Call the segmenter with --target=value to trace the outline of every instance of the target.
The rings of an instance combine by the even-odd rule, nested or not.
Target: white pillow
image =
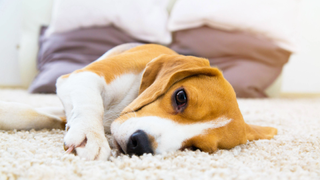
[[[258,36],[262,36],[273,41],[281,47],[290,51],[294,51],[295,49],[294,41],[295,27],[297,16],[299,0],[196,0],[178,0],[172,9],[169,21],[168,28],[171,31],[175,31],[198,27],[205,25],[226,30],[238,30],[247,32]]]
[[[47,31],[46,36],[48,36],[54,33],[59,33],[86,27],[99,26],[104,26],[112,24],[126,32],[130,35],[140,40],[165,44],[169,44],[171,41],[171,35],[167,28],[168,14],[167,10],[168,0],[89,0],[55,0],[51,23]]]

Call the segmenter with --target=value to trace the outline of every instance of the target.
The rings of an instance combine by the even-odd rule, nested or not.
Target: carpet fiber
[[[62,146],[63,142],[64,131],[60,130],[20,131],[6,131],[0,130],[0,179],[185,179],[313,179],[320,179],[320,98],[308,99],[239,99],[239,106],[247,123],[277,127],[278,133],[273,140],[260,140],[241,145],[229,150],[219,150],[212,154],[196,151],[181,151],[158,155],[145,155],[141,157],[122,155],[117,156],[114,150],[110,161],[86,161],[71,154],[65,154]],[[61,106],[59,99],[54,95],[30,95],[25,90],[13,89],[0,89],[0,100],[22,102],[36,107],[51,106]]]

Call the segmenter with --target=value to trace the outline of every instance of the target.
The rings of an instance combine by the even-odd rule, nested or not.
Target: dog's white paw
[[[103,129],[100,133],[96,128],[73,125],[74,126],[67,126],[67,133],[64,138],[64,147],[67,153],[75,153],[76,155],[86,159],[87,160],[106,160],[109,158],[111,151],[110,147],[106,138],[103,131]]]

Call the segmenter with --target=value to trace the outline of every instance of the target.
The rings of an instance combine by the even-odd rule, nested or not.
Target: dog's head
[[[238,106],[235,93],[232,87],[224,78],[221,72],[216,68],[210,67],[208,60],[191,56],[173,55],[161,55],[150,62],[146,68],[142,78],[139,95],[131,104],[124,109],[119,118],[112,122],[111,131],[117,145],[124,153],[140,155],[144,153],[154,153],[156,154],[171,151],[187,149],[198,149],[210,153],[215,151],[219,148],[224,148],[228,149],[240,144],[246,143],[247,140],[264,139],[271,139],[278,131],[274,128],[249,125],[244,122],[243,118]]]

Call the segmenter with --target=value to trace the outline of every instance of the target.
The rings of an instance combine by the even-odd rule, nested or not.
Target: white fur
[[[122,75],[114,80],[109,84],[105,84],[105,86],[104,90],[102,94],[104,101],[104,128],[106,132],[110,133],[110,125],[112,121],[119,117],[120,114],[122,110],[134,100],[138,95],[142,73],[138,74],[126,74]]]
[[[142,130],[148,134],[154,137],[158,145],[154,152],[158,154],[163,152],[174,151],[180,149],[183,141],[187,140],[195,136],[206,133],[206,130],[211,129],[222,127],[231,122],[231,119],[223,118],[223,117],[207,122],[203,123],[181,124],[177,123],[172,120],[158,117],[154,116],[147,116],[145,117],[140,117],[138,118],[134,117],[127,120],[122,123],[118,122],[114,122],[111,127],[112,134],[124,151],[126,151],[126,146],[130,137],[134,132],[138,130]]]
[[[104,160],[108,158],[110,153],[110,148],[106,137],[105,139],[102,119],[103,115],[103,103],[101,95],[103,88],[103,79],[96,74],[91,72],[83,72],[72,74],[66,79],[59,78],[57,82],[57,93],[65,108],[67,119],[67,124],[66,126],[68,131],[64,138],[65,145],[68,147],[74,146],[76,147],[76,151],[79,156],[89,160],[98,159]],[[87,143],[85,147],[77,147],[82,143],[87,137]]]
[[[56,109],[50,108],[37,108],[37,109],[25,104],[13,102],[8,102],[0,101],[0,129],[3,130],[21,129],[26,130],[32,129],[55,128],[61,128],[61,124],[62,122],[60,118],[59,118],[63,111],[64,110],[60,108]]]
[[[67,79],[60,78],[57,82],[57,93],[65,108],[67,119],[67,129],[69,129],[64,139],[66,146],[70,146],[74,145],[76,147],[82,143],[87,137],[87,145],[84,147],[80,147],[76,148],[76,152],[80,156],[90,160],[95,159],[107,159],[110,154],[110,148],[104,133],[104,129],[109,131],[111,122],[119,115],[123,108],[127,106],[138,94],[139,84],[140,84],[141,74],[125,74],[120,76],[107,85],[105,79],[92,72],[81,72],[72,74]]]
[[[44,113],[49,115],[53,115],[57,117],[57,118],[62,117],[66,116],[65,115],[65,112],[63,108],[64,107],[42,107],[38,108],[35,108],[36,111]]]

